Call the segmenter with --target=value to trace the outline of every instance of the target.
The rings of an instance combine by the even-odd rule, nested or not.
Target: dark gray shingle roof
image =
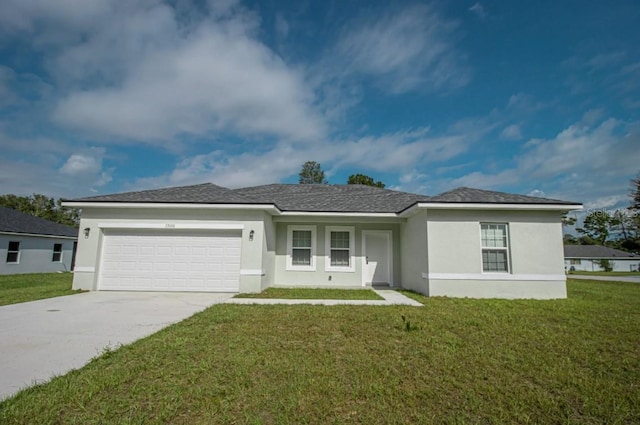
[[[89,197],[75,199],[72,201],[89,202],[106,202],[161,203],[254,203],[236,194],[230,189],[226,188],[209,183],[195,185],[146,190]]]
[[[79,230],[72,227],[57,223],[15,210],[0,206],[0,232],[24,233],[56,236],[77,237]]]
[[[576,205],[576,203],[467,188],[460,188],[434,197],[362,185],[287,184],[273,184],[243,188],[233,190],[208,183],[197,185],[97,196],[72,200],[80,202],[190,203],[231,204],[274,204],[282,211],[389,213],[398,213],[419,202],[458,203],[499,203]]]
[[[258,202],[273,202],[283,211],[335,212],[354,212],[393,213],[401,211],[417,202],[428,200],[426,196],[362,185],[333,185],[311,184],[273,184],[269,185],[238,189],[234,192]]]
[[[546,204],[569,205],[579,205],[580,203],[537,197],[506,193],[502,192],[484,190],[465,187],[461,187],[438,195],[430,198],[429,202],[448,203],[490,203],[513,204]]]
[[[640,260],[640,256],[635,254],[603,246],[595,245],[564,245],[564,256],[567,258],[593,258],[597,259],[610,258],[636,258]]]

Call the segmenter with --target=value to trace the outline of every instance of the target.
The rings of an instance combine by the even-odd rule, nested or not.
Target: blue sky
[[[332,183],[344,183],[351,173],[366,173],[394,188],[426,194],[467,186],[585,202],[586,208],[614,208],[628,205],[629,180],[640,171],[640,8],[637,1],[453,1],[449,2],[299,1],[206,1],[32,0],[0,0],[0,193],[39,194],[68,197],[206,182],[235,187],[278,182],[296,182],[301,164],[308,159],[320,162]]]

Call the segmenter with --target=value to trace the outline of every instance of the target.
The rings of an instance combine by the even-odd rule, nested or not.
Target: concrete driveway
[[[122,344],[127,344],[153,333],[169,325],[180,321],[214,304],[220,303],[235,295],[223,293],[157,293],[135,292],[90,292],[79,294],[0,307],[0,400],[12,395],[24,387],[47,381],[55,375],[60,375],[83,366],[107,347],[114,348]]]

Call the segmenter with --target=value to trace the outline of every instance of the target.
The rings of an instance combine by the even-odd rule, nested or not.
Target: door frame
[[[365,271],[367,263],[366,260],[366,237],[370,234],[375,234],[385,236],[387,243],[387,268],[389,276],[388,281],[390,287],[394,287],[393,258],[393,230],[362,230],[362,266],[361,271],[362,286],[365,287],[367,283],[365,279],[366,275]]]

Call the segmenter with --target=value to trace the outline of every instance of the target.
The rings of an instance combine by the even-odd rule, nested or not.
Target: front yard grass
[[[569,271],[569,275],[575,274],[576,275],[581,275],[604,276],[640,276],[640,272],[628,272],[614,271],[610,272],[598,271],[593,272],[587,271]]]
[[[102,355],[87,366],[0,403],[0,424],[54,423],[189,424],[288,424],[523,423],[640,424],[640,284],[569,280],[569,299],[544,301],[522,300],[484,300],[418,297],[425,307],[389,306],[217,305],[136,343]]]
[[[65,273],[20,274],[12,275],[0,275],[0,306],[5,305],[61,296],[65,295],[69,295],[80,292],[71,290],[72,285],[73,273]]]
[[[384,299],[370,289],[334,289],[312,288],[275,288],[271,287],[259,293],[245,293],[236,295],[235,298],[258,298],[281,299],[320,299],[343,300],[382,300]]]

